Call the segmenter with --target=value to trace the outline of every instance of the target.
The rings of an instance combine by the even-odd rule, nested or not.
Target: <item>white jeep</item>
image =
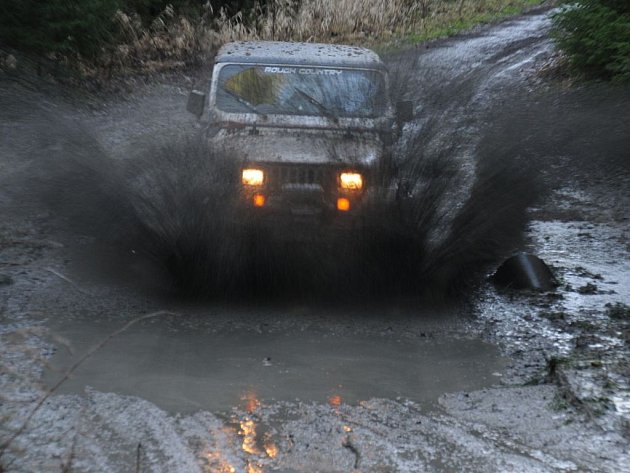
[[[214,148],[230,153],[239,159],[239,183],[242,208],[263,219],[274,217],[286,218],[288,223],[306,221],[320,225],[344,226],[360,220],[364,210],[378,193],[377,189],[385,183],[391,167],[390,149],[395,132],[402,122],[411,118],[411,102],[402,102],[393,107],[389,95],[389,81],[387,68],[376,53],[368,49],[352,46],[306,43],[270,42],[230,42],[221,48],[216,57],[209,93],[192,91],[187,110],[208,120],[208,136]]]

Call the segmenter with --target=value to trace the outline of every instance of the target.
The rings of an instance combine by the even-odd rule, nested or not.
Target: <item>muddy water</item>
[[[394,334],[355,333],[317,328],[293,328],[269,331],[225,330],[215,334],[211,324],[191,322],[188,318],[185,324],[171,324],[143,322],[115,338],[82,365],[61,388],[61,393],[82,393],[87,385],[101,391],[142,397],[171,412],[190,412],[202,409],[217,412],[227,411],[234,407],[248,408],[247,401],[253,397],[263,403],[294,400],[353,404],[373,398],[405,398],[420,402],[432,403],[444,392],[479,389],[496,383],[505,363],[494,347],[477,339],[444,337],[436,335],[400,338]],[[121,325],[113,325],[93,320],[77,320],[71,324],[52,328],[54,338],[67,340],[67,347],[57,351],[45,376],[46,381],[50,386],[85,352]]]

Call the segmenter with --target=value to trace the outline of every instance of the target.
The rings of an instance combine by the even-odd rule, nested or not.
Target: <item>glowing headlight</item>
[[[264,178],[264,172],[259,169],[242,169],[242,184],[250,186],[259,186],[263,184]]]
[[[361,190],[363,186],[363,179],[361,174],[357,173],[340,173],[340,182],[341,188],[351,190]]]

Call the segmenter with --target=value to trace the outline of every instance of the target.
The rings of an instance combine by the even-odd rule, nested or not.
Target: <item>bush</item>
[[[3,0],[0,4],[0,41],[8,45],[37,54],[59,53],[65,55],[79,55],[86,58],[94,58],[101,54],[103,46],[114,43],[117,32],[114,15],[121,5],[120,0],[86,0],[78,1],[56,0],[41,1],[37,0]]]
[[[630,81],[630,3],[626,0],[579,0],[575,3],[566,6],[553,17],[554,27],[554,36],[559,47],[567,53],[571,66],[577,71],[583,74],[588,78],[599,78],[624,82]]]

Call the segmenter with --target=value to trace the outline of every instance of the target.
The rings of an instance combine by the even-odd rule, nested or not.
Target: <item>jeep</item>
[[[307,43],[251,41],[226,43],[216,55],[209,93],[193,91],[189,98],[187,110],[208,120],[208,136],[212,146],[237,156],[241,208],[251,216],[277,224],[279,217],[295,227],[307,222],[318,226],[347,227],[361,221],[369,204],[387,193],[379,192],[392,166],[390,149],[396,133],[404,121],[410,119],[411,102],[400,102],[394,111],[389,95],[387,68],[376,53],[368,49],[353,46]]]

